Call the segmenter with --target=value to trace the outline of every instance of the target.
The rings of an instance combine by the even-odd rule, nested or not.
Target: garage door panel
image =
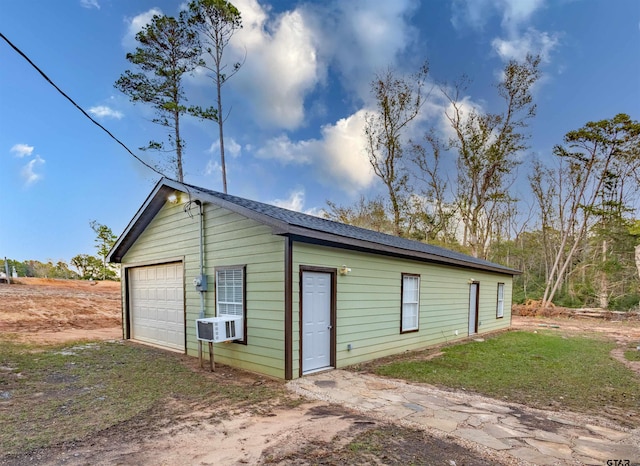
[[[183,268],[182,263],[172,263],[152,266],[137,267],[130,270],[129,275],[131,330],[131,338],[137,340],[173,349],[184,350],[185,331],[183,285]]]

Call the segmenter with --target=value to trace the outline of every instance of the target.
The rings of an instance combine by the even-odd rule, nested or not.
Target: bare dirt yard
[[[8,456],[0,450],[0,465],[56,465],[187,464],[200,465],[271,464],[428,464],[483,465],[496,464],[490,458],[454,442],[433,437],[424,432],[372,419],[343,407],[326,403],[302,400],[288,393],[289,402],[274,400],[273,404],[254,409],[246,406],[197,406],[178,399],[170,400],[140,415],[77,440]],[[0,338],[42,344],[55,344],[80,340],[121,340],[121,303],[120,284],[113,282],[95,283],[59,280],[21,279],[17,285],[0,285]],[[640,340],[640,324],[570,319],[513,317],[513,327],[534,330],[543,326],[565,332],[598,333],[613,337],[623,345]],[[282,382],[220,366],[213,374],[200,369],[195,358],[181,356],[185,365],[216,381],[229,380],[249,386],[259,384],[282,388]]]
[[[429,436],[424,432],[375,421],[341,406],[303,400],[293,394],[287,394],[288,402],[278,399],[259,407],[195,405],[180,399],[171,399],[147,412],[73,442],[67,442],[7,456],[0,450],[0,465],[112,465],[135,464],[171,465],[314,464],[424,464],[445,459],[459,465],[486,465],[493,464],[477,454],[453,442],[448,442]],[[16,285],[0,284],[0,337],[14,341],[48,345],[85,340],[118,340],[122,338],[120,283],[21,278]],[[214,374],[200,369],[197,358],[178,356],[190,368],[217,382],[224,381],[249,386],[267,384],[283,390],[284,383],[219,365]],[[0,410],[5,407],[0,399]]]
[[[13,285],[0,284],[0,333],[11,336],[20,341],[28,341],[36,343],[58,343],[83,339],[106,339],[121,338],[121,283],[111,281],[87,281],[32,278],[19,278]]]

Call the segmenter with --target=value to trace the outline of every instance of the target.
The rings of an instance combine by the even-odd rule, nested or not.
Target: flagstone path
[[[291,381],[287,385],[290,390],[310,398],[343,405],[376,419],[425,430],[436,437],[452,440],[504,464],[571,465],[606,465],[608,460],[629,460],[615,464],[640,465],[640,429],[629,430],[613,424],[605,419],[566,412],[562,413],[530,409],[524,406],[475,395],[441,390],[430,386],[409,384],[405,382],[341,370],[333,370],[307,376]]]

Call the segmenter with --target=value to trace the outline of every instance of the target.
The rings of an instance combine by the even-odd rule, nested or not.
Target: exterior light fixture
[[[339,269],[339,274],[342,275],[346,275],[350,273],[351,271],[352,270],[345,265],[342,265]]]
[[[175,192],[167,197],[167,201],[172,204],[177,204],[178,202],[178,198]]]

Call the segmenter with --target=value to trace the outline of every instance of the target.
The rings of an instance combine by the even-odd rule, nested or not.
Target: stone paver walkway
[[[608,460],[629,460],[629,464],[640,464],[640,429],[630,430],[613,425],[607,420],[570,413],[560,413],[535,410],[520,405],[505,403],[489,398],[457,392],[449,392],[430,387],[340,370],[333,370],[299,378],[286,384],[290,390],[310,398],[340,404],[377,419],[425,430],[440,438],[453,438],[458,443],[505,464],[566,465],[580,464],[605,465]]]

